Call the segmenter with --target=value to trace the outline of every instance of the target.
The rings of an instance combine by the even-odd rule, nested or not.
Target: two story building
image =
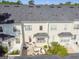
[[[33,6],[27,5],[0,5],[0,12],[3,13],[7,13],[11,14],[10,18],[8,20],[12,19],[13,20],[16,22],[12,24],[5,24],[0,24],[0,27],[1,29],[1,25],[2,25],[3,29],[3,31],[7,34],[15,36],[12,41],[12,43],[14,39],[14,44],[13,42],[11,51],[13,48],[13,50],[17,49],[21,50],[21,49],[24,43],[27,47],[30,43],[29,47],[32,47],[30,46],[31,45],[38,47],[43,48],[44,45],[48,45],[49,43],[49,46],[51,42],[57,42],[62,45],[66,47],[68,49],[69,53],[79,53],[79,6],[71,6],[55,5],[57,6],[51,5],[31,5]],[[16,41],[18,40],[19,42],[17,43]]]

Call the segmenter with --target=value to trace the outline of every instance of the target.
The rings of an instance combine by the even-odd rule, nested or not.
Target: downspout
[[[49,21],[48,23],[48,43],[47,41],[49,47]]]

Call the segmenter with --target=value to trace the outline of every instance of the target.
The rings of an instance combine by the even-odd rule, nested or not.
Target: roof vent
[[[57,8],[61,8],[59,5]]]
[[[16,7],[21,7],[19,5],[15,5],[17,6],[13,6]]]
[[[35,7],[40,8],[40,6],[38,5]]]
[[[74,8],[72,5],[70,8]]]
[[[4,7],[11,7],[9,5],[5,5]]]
[[[29,7],[35,7],[33,5],[29,5]]]
[[[51,5],[48,7],[53,8],[55,7]]]

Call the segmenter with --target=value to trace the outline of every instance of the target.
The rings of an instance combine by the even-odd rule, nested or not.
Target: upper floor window
[[[64,30],[67,30],[67,27],[64,27]]]
[[[74,27],[74,29],[79,29],[79,24],[76,24]]]
[[[16,43],[19,44],[20,42],[20,38],[16,38]]]
[[[43,26],[39,26],[41,27],[38,29],[43,30]]]
[[[55,26],[51,26],[51,30],[56,30],[56,26],[54,25]]]
[[[13,32],[19,32],[20,34],[20,29],[18,29],[15,25],[13,28]]]
[[[75,35],[73,35],[72,39],[75,40],[77,36]]]
[[[1,26],[0,28],[0,32],[3,32],[3,30]]]
[[[25,25],[25,30],[32,30],[32,25]]]
[[[11,46],[11,42],[8,42],[9,48]]]
[[[17,31],[16,27],[13,27],[13,32],[16,32]]]
[[[67,25],[65,25],[64,28],[64,30],[67,30]]]

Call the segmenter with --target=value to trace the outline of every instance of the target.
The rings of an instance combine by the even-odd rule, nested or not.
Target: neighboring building
[[[33,6],[27,5],[0,5],[0,12],[3,13],[7,13],[11,14],[10,18],[8,20],[12,19],[13,20],[16,22],[13,24],[4,24],[2,25],[3,27],[4,32],[7,34],[14,35],[16,40],[21,40],[15,43],[11,45],[13,45],[13,49],[19,49],[19,51],[21,47],[21,50],[23,45],[21,44],[25,43],[27,45],[30,43],[28,42],[35,44],[35,46],[42,48],[44,45],[48,45],[49,43],[49,46],[51,42],[57,42],[61,44],[62,45],[63,45],[68,49],[69,53],[79,53],[79,6],[66,6],[58,5],[60,6],[46,5],[31,5]],[[9,26],[11,27],[8,27]],[[17,44],[18,43],[20,44]]]

